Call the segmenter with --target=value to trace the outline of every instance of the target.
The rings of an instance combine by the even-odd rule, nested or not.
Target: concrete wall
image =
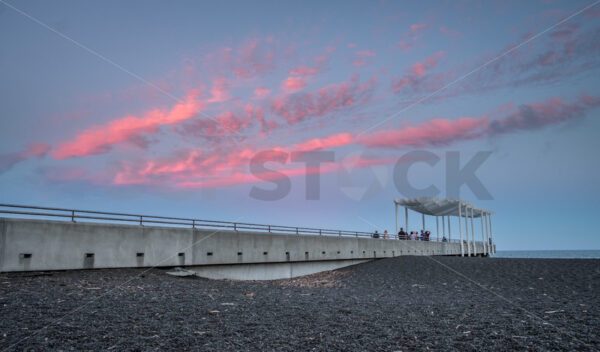
[[[0,218],[0,271],[20,271],[131,267],[211,265],[320,261],[361,260],[406,255],[460,255],[459,243],[447,243],[389,240],[363,238],[296,235],[288,235],[254,232],[206,230],[183,228],[144,226],[96,223],[76,223],[56,221]],[[482,246],[478,245],[478,254],[483,250]]]
[[[316,261],[275,263],[243,264],[233,264],[194,266],[186,268],[196,272],[196,275],[207,278],[212,279],[249,280],[265,280],[288,279],[320,272],[337,269],[366,262],[373,259],[368,259],[364,260],[338,260]]]

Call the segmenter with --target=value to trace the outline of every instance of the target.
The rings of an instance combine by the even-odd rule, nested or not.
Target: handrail
[[[174,217],[97,211],[76,209],[58,208],[11,204],[0,204],[0,208],[11,208],[9,209],[0,209],[0,214],[9,214],[33,217],[50,217],[67,218],[74,223],[77,220],[96,220],[116,222],[132,222],[144,227],[144,224],[155,224],[184,226],[194,228],[218,228],[231,229],[235,231],[242,230],[252,230],[264,232],[285,234],[302,235],[325,235],[343,237],[371,237],[372,232],[327,229],[306,227],[298,227],[282,225],[259,224],[240,222],[232,222],[213,220],[197,219]],[[398,240],[395,234],[389,234],[389,240]],[[459,242],[460,240],[453,239],[447,241],[448,243],[455,242]],[[428,240],[431,242],[437,242],[433,236]]]

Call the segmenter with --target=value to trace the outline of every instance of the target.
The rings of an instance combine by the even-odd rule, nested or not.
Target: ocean
[[[600,250],[498,250],[496,254],[492,255],[492,257],[499,258],[544,258],[581,259],[600,259]]]

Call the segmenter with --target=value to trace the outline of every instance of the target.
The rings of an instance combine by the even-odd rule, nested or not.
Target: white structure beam
[[[396,223],[395,221],[396,227],[396,229],[395,234],[397,235],[399,231],[398,224],[398,205],[397,203],[393,203],[395,204],[395,217]]]
[[[474,221],[474,210],[475,209],[471,208],[471,238],[472,252],[475,257],[477,254],[477,252],[475,244],[475,240]]]
[[[461,257],[464,257],[465,251],[464,252],[464,247],[462,231],[462,218],[461,220],[462,214],[462,204],[459,203],[458,214],[459,212],[459,227],[460,243],[461,253]]]
[[[493,237],[492,219],[491,215],[490,213],[489,219],[490,231],[491,249],[492,247],[491,253],[495,254],[495,250],[494,245],[495,243]]]
[[[482,214],[480,218],[481,222],[481,235],[483,247],[483,253],[481,254],[485,255],[486,253],[485,235],[484,230],[484,220],[485,214],[486,213]]]
[[[439,220],[438,216],[435,217],[436,221],[436,235],[438,243],[440,241],[439,234]]]
[[[470,208],[466,207],[465,208],[465,216],[464,218],[466,235],[467,247],[467,253],[469,258],[471,255],[471,250],[469,238],[469,234],[468,217],[469,219],[468,210]]]
[[[406,229],[405,227],[405,232],[409,233],[409,228],[408,213],[408,209],[409,208],[405,207],[405,223]]]

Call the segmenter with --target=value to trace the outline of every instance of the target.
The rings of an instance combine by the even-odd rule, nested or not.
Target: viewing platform
[[[11,216],[0,218],[0,272],[142,267],[163,267],[184,266],[196,271],[201,276],[212,278],[247,279],[271,279],[301,276],[321,271],[334,269],[380,258],[403,256],[465,255],[464,247],[473,248],[467,255],[488,256],[489,242],[465,241],[437,236],[428,240],[401,240],[394,234],[388,239],[375,239],[367,232],[218,221],[157,216],[1,204],[0,212]]]

